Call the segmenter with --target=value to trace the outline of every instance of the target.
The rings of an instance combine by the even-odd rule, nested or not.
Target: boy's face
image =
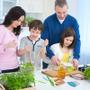
[[[71,45],[74,39],[74,37],[72,36],[68,37],[65,37],[64,40],[64,46],[67,47]]]
[[[35,40],[36,39],[40,36],[41,32],[40,30],[37,29],[39,28],[35,29],[32,28],[30,31],[30,33],[31,37]]]

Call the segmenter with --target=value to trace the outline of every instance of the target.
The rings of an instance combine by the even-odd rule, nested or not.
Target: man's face
[[[64,20],[65,19],[67,15],[67,11],[68,9],[67,5],[62,6],[64,7],[56,6],[55,9],[56,13],[58,17],[60,20]]]

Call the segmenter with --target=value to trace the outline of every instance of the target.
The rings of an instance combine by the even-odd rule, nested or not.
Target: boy
[[[47,38],[46,40],[42,40],[40,37],[40,35],[43,29],[43,25],[41,21],[39,20],[33,20],[33,21],[29,23],[29,27],[30,35],[21,39],[19,51],[18,53],[20,57],[21,55],[20,61],[21,59],[21,63],[26,63],[30,62],[35,65],[37,64],[37,65],[41,63],[39,61],[38,63],[38,59],[40,61],[43,57],[44,59],[45,51],[46,48],[45,47],[47,46],[48,42]]]

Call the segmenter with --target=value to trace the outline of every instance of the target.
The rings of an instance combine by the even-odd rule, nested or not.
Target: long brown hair
[[[76,39],[76,37],[74,29],[71,27],[69,27],[65,29],[64,30],[61,35],[60,40],[60,44],[62,48],[64,44],[64,38],[72,36],[74,37],[74,39],[71,45],[67,47],[70,48],[74,48],[75,43]]]
[[[14,6],[16,7],[12,7],[9,11],[5,17],[4,21],[5,22],[1,23],[7,27],[11,25],[13,21],[18,20],[21,16],[25,16],[26,15],[24,9],[21,8],[23,7],[18,6]],[[16,27],[18,28],[14,28],[13,33],[14,31],[15,35],[18,35],[20,33],[21,27],[21,26]]]

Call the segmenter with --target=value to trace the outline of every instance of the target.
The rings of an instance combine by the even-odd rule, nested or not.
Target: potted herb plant
[[[34,18],[30,16],[26,16],[25,19],[24,25],[25,23],[26,27],[30,21],[31,23],[31,21],[35,19]]]
[[[90,66],[86,68],[84,72],[85,79],[90,80]]]
[[[23,90],[25,88],[34,86],[35,82],[33,72],[33,66],[30,64],[24,64],[23,66],[22,64],[20,71],[19,72],[15,72],[11,73],[3,74],[0,76],[0,82],[5,88],[5,90]]]

